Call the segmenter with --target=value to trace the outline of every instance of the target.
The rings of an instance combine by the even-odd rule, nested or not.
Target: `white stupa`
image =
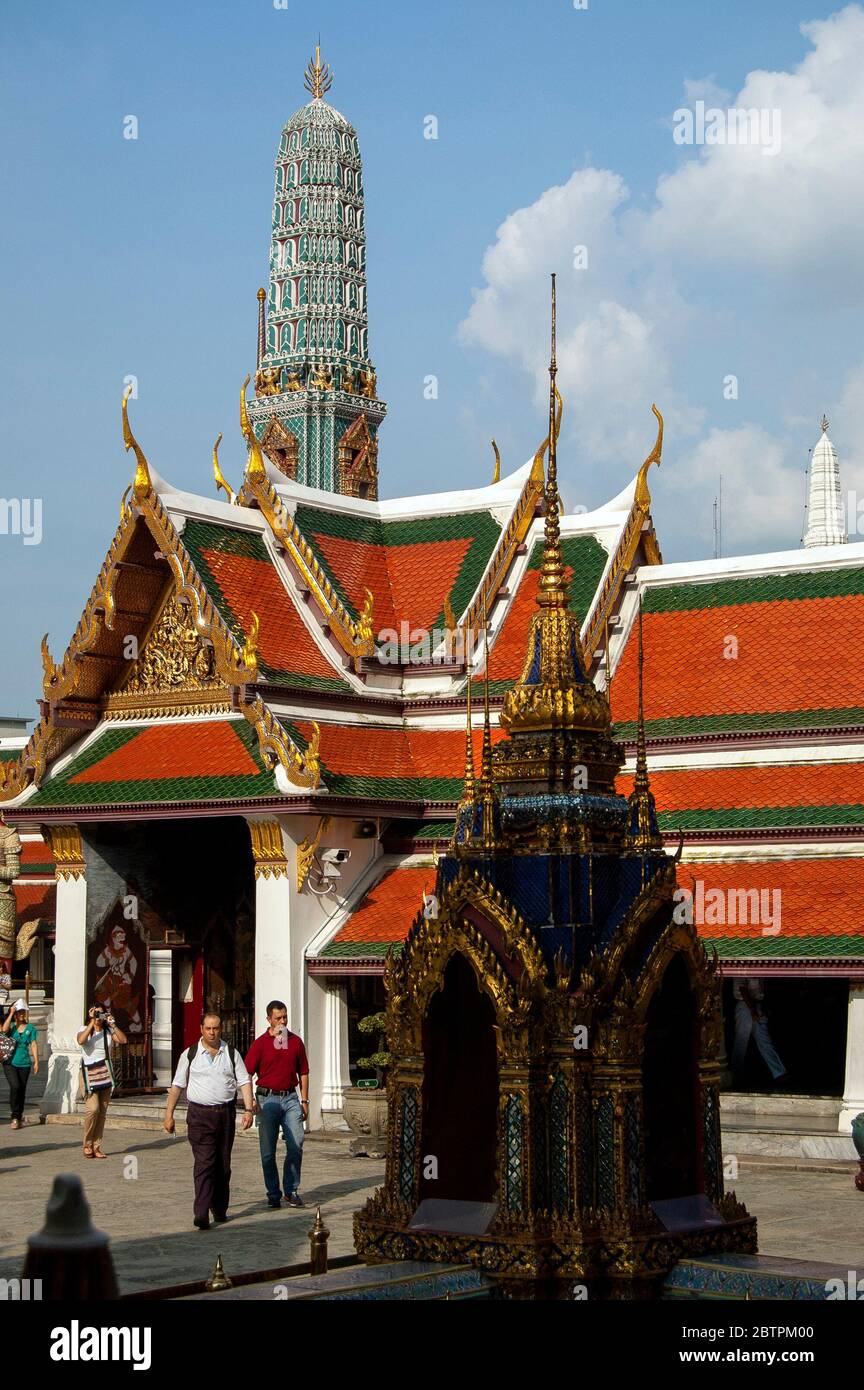
[[[845,544],[847,540],[844,518],[838,455],[827,433],[829,423],[824,414],[821,423],[822,434],[812,453],[810,468],[806,534],[803,542],[805,547]]]

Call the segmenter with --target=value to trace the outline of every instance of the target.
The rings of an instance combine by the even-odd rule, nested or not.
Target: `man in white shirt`
[[[251,1079],[240,1054],[221,1038],[221,1017],[209,1011],[202,1016],[200,1041],[181,1055],[169,1093],[163,1127],[170,1135],[175,1132],[174,1112],[183,1089],[187,1091],[187,1132],[194,1155],[194,1225],[201,1230],[208,1229],[211,1209],[216,1223],[226,1222],[230,1192],[231,1156],[236,1126],[236,1096],[239,1089],[244,1102],[243,1129],[249,1129],[253,1119],[253,1103]]]

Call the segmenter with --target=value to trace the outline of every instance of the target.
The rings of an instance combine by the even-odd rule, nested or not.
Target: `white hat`
[[[24,1012],[29,1012],[29,1006],[23,999],[19,999],[15,1004],[13,1008],[13,1013]]]

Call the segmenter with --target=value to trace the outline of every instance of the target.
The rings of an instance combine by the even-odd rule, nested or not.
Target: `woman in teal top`
[[[24,1000],[19,999],[10,1009],[2,1026],[2,1033],[10,1033],[15,1046],[11,1056],[4,1063],[4,1072],[9,1085],[10,1097],[11,1127],[18,1130],[23,1126],[23,1112],[27,1086],[32,1068],[34,1074],[38,1074],[39,1066],[37,1047],[37,1030],[28,1020],[28,1009]]]

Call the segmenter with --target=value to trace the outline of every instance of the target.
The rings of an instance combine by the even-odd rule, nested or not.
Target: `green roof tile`
[[[822,599],[864,594],[864,566],[834,570],[802,571],[788,571],[762,576],[733,578],[701,583],[686,582],[664,585],[647,585],[644,595],[644,612],[651,613],[702,610],[719,607],[768,602]]]
[[[811,958],[816,959],[864,959],[864,937],[854,936],[818,936],[755,938],[727,937],[723,938],[702,938],[707,948],[716,947],[721,960],[778,960]]]

